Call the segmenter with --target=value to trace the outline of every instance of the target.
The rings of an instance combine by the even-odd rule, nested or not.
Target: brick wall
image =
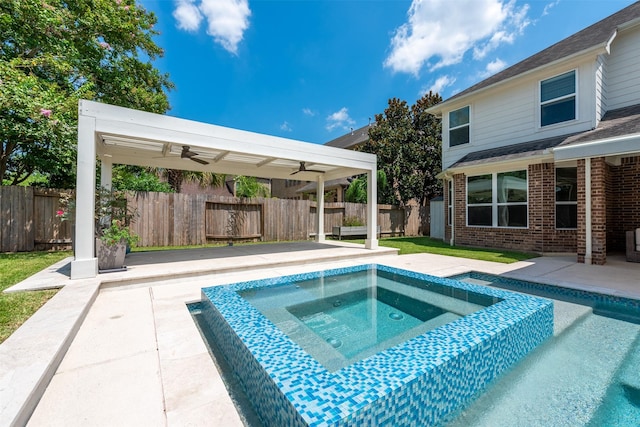
[[[461,245],[510,249],[537,252],[576,252],[578,262],[584,262],[586,250],[585,195],[585,160],[579,160],[577,170],[578,225],[576,230],[555,230],[555,166],[551,163],[537,164],[528,166],[529,194],[529,225],[528,229],[479,227],[466,227],[466,177],[463,173],[455,176],[454,212],[455,226],[455,243]],[[619,165],[609,165],[604,158],[590,159],[591,166],[592,264],[605,264],[607,252],[623,252],[625,247],[625,231],[640,227],[640,156],[622,158]],[[445,227],[445,241],[451,238],[451,229],[446,222]],[[448,194],[445,190],[445,210],[448,202]]]
[[[466,227],[466,178],[464,174],[455,175],[455,243],[461,245],[510,249],[522,251],[541,252],[576,252],[577,230],[555,230],[555,166],[551,163],[530,165],[528,168],[528,178],[529,182],[528,195],[528,208],[529,224],[528,228]],[[445,230],[446,238],[450,237],[450,231],[447,226]]]
[[[605,161],[604,157],[600,157],[591,159],[591,180],[592,238],[592,264],[603,265],[606,261],[607,243],[607,182],[609,181],[608,166]]]

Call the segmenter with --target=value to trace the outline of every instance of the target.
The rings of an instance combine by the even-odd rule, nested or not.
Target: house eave
[[[454,175],[462,173],[469,175],[485,174],[486,173],[511,171],[526,168],[530,165],[535,164],[554,162],[554,156],[548,149],[544,153],[536,155],[526,155],[517,159],[499,160],[501,159],[478,161],[477,163],[471,162],[469,164],[453,165],[440,173],[438,177],[441,179],[447,179]]]
[[[464,104],[467,104],[469,99],[483,94],[510,83],[527,77],[537,73],[546,68],[551,68],[564,63],[569,63],[583,57],[595,56],[610,52],[610,47],[618,32],[617,30],[612,33],[610,38],[606,41],[570,55],[545,64],[497,82],[488,86],[483,87],[475,91],[456,97],[455,95],[447,100],[433,106],[425,110],[428,113],[440,118],[443,112],[447,107]]]
[[[608,138],[594,141],[564,146],[556,147],[552,149],[553,154],[555,161],[570,160],[599,157],[618,156],[640,154],[640,133],[636,133],[619,137]]]

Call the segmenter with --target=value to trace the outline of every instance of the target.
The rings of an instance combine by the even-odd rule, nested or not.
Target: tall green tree
[[[385,172],[389,185],[378,196],[379,200],[385,203],[405,205],[412,199],[423,205],[433,197],[441,194],[441,189],[436,176],[441,170],[441,120],[426,112],[426,109],[442,101],[440,95],[429,92],[410,107],[407,102],[396,98],[390,99],[384,113],[375,115],[376,125],[369,128],[369,139],[358,150],[376,154],[378,158],[378,168]]]
[[[0,179],[2,184],[13,185],[25,182],[34,173],[47,177],[48,186],[71,188],[75,183],[75,159],[78,100],[84,98],[163,114],[170,107],[165,91],[173,87],[167,74],[161,74],[151,63],[163,54],[162,49],[154,43],[156,17],[133,0],[3,0],[0,4],[0,139],[2,143],[0,155]]]

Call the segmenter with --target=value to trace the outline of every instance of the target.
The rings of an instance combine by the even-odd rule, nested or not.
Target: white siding
[[[495,90],[474,98],[472,103],[452,106],[450,110],[443,112],[443,167],[447,168],[468,154],[473,152],[588,130],[594,127],[596,71],[597,67],[593,58],[588,62],[546,70],[546,72],[527,77],[501,90]],[[576,120],[541,128],[539,113],[539,87],[540,81],[568,71],[577,69],[577,102],[578,108]],[[471,105],[470,135],[471,143],[448,149],[448,112],[464,106]]]
[[[611,110],[637,104],[640,103],[640,28],[636,27],[633,31],[619,34],[612,44],[611,49],[611,54],[607,62],[606,73],[607,97],[607,109]]]

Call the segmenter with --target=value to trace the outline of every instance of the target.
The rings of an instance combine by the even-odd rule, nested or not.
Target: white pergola
[[[271,178],[317,181],[318,189],[317,228],[316,241],[324,242],[324,181],[366,173],[368,193],[366,249],[377,249],[376,159],[375,155],[250,132],[84,100],[79,103],[77,163],[75,257],[71,264],[71,278],[76,279],[97,277],[98,265],[95,255],[94,206],[95,202],[97,158],[101,160],[101,186],[111,188],[112,164],[123,164]],[[208,164],[202,164],[181,156],[184,146]],[[302,161],[311,170],[290,175],[299,169]]]

